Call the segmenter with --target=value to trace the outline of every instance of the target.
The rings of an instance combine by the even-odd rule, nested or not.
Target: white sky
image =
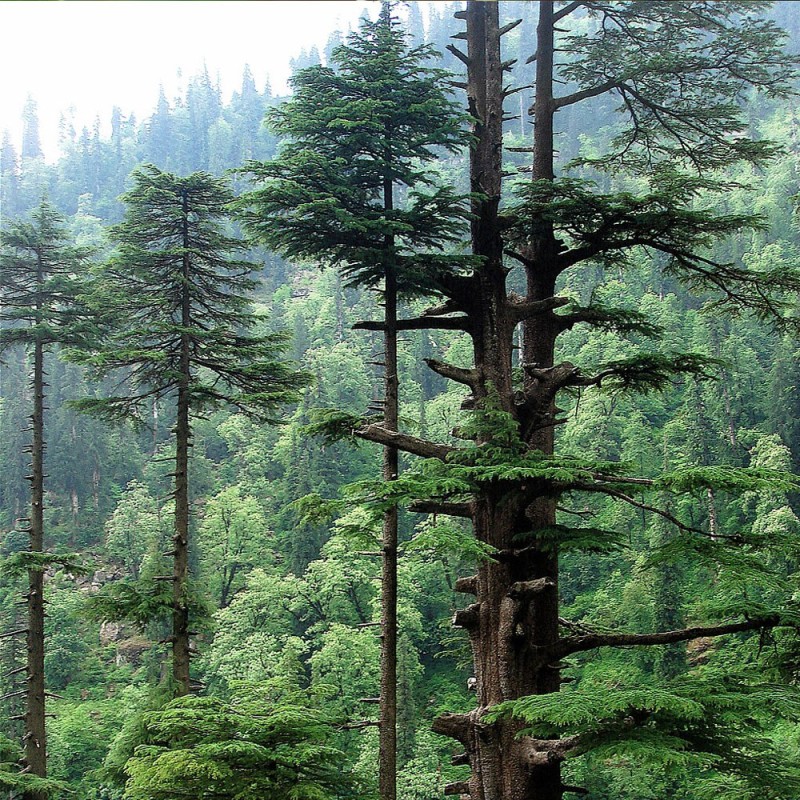
[[[359,16],[366,7],[374,17],[378,4],[364,0],[68,0],[3,0],[0,4],[0,131],[8,129],[18,149],[21,136],[21,111],[29,93],[38,103],[41,137],[48,161],[56,156],[59,114],[75,107],[74,125],[78,131],[99,116],[104,135],[108,133],[112,105],[119,105],[124,115],[134,112],[140,121],[154,111],[160,83],[171,101],[180,84],[177,74],[181,69],[184,81],[207,66],[212,78],[219,74],[225,99],[239,86],[245,63],[251,67],[260,91],[268,74],[274,93],[284,91],[290,58],[316,44],[321,50],[332,30],[356,27]]]

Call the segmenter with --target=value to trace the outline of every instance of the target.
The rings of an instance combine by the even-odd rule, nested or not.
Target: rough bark
[[[26,766],[32,774],[45,778],[47,771],[45,708],[44,639],[44,574],[42,568],[33,568],[28,571],[27,609],[28,613],[27,651],[27,682],[24,745],[24,755]],[[34,345],[33,381],[32,447],[30,539],[30,551],[34,553],[44,553],[43,497],[44,483],[43,459],[45,446],[43,434],[44,394],[44,345],[38,340]],[[37,792],[26,792],[23,800],[44,800],[44,795]],[[40,272],[39,279],[40,286],[43,278]]]
[[[398,541],[398,508],[394,506],[386,510],[383,523],[381,592],[381,660],[379,750],[379,794],[382,800],[396,800],[397,718],[397,606],[398,588],[397,565]],[[384,428],[397,432],[399,419],[397,333],[397,277],[394,263],[387,259],[385,267],[384,307],[385,383],[384,410]],[[385,481],[396,480],[398,473],[398,450],[395,444],[389,443],[384,446],[383,461],[383,477]],[[393,208],[393,190],[391,178],[384,179],[384,210],[389,211]],[[388,236],[386,242],[387,253],[391,253],[393,246],[392,237]]]
[[[471,506],[475,536],[510,556],[482,563],[474,580],[464,582],[457,588],[475,593],[475,603],[456,615],[454,622],[468,629],[474,660],[478,708],[468,715],[440,719],[434,728],[461,741],[470,764],[469,797],[474,800],[560,800],[562,793],[560,766],[565,750],[557,741],[547,745],[518,737],[519,724],[509,719],[489,724],[482,719],[483,711],[502,701],[559,690],[559,670],[541,662],[541,649],[555,646],[558,639],[558,574],[556,554],[532,547],[515,548],[516,535],[555,523],[555,504],[552,498],[527,499],[522,491],[495,492],[487,488],[478,494]],[[508,295],[498,206],[501,190],[503,71],[497,3],[467,3],[468,97],[475,124],[476,143],[471,154],[471,185],[473,196],[472,251],[484,259],[477,273],[480,290],[463,309],[470,319],[475,361],[474,393],[477,401],[493,393],[503,408],[516,418],[529,445],[546,453],[553,453],[553,394],[538,391],[538,381],[529,377],[521,397],[512,383],[512,349],[516,324],[523,323],[523,362],[543,369],[552,366],[556,330],[553,320],[555,271],[547,268],[547,256],[556,249],[555,239],[544,231],[540,252],[524,254],[538,269],[528,269],[528,296],[522,301]],[[548,154],[545,141],[552,140],[552,119],[537,112],[534,177],[552,177],[552,152]],[[540,38],[539,71],[546,85],[548,63],[552,75],[552,53],[545,36]],[[549,45],[552,50],[552,3],[540,3],[540,31],[550,26]],[[539,83],[537,102],[546,110],[553,103]]]
[[[188,333],[181,335],[180,374],[177,400],[175,482],[174,487],[175,509],[175,523],[174,528],[172,662],[175,696],[187,695],[190,690],[190,663],[189,614],[187,592],[189,544],[189,516],[188,458],[191,432],[189,416],[190,400],[190,345]],[[189,252],[185,250],[183,260],[182,326],[187,330],[191,323],[191,308],[188,287],[190,264]],[[183,203],[184,249],[189,246],[187,197],[184,191]]]

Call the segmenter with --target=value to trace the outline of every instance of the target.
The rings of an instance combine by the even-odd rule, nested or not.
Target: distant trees
[[[175,409],[174,522],[172,592],[172,660],[175,692],[180,696],[190,691],[189,566],[190,518],[189,493],[189,450],[191,446],[191,415],[203,409],[228,406],[265,421],[278,406],[295,398],[305,378],[278,359],[287,339],[281,334],[256,332],[261,319],[251,311],[246,293],[253,288],[252,264],[232,257],[245,246],[223,232],[232,195],[225,183],[203,172],[180,178],[149,165],[134,171],[134,188],[123,197],[127,207],[125,220],[113,230],[119,249],[102,274],[95,300],[109,322],[104,337],[91,355],[82,357],[101,376],[117,371],[122,385],[131,389],[110,397],[82,400],[81,407],[111,418],[136,417],[152,399],[169,398]]]
[[[86,336],[86,319],[78,312],[77,298],[84,285],[81,278],[91,251],[72,245],[64,226],[64,220],[47,201],[43,201],[29,220],[16,222],[0,233],[0,349],[5,350],[20,344],[31,351],[32,361],[30,424],[31,441],[26,449],[31,453],[30,484],[29,549],[17,554],[13,567],[27,573],[28,587],[25,596],[27,616],[26,708],[24,718],[25,761],[31,774],[44,778],[47,772],[46,750],[44,650],[44,571],[53,560],[46,552],[44,527],[45,445],[44,439],[46,354],[53,345],[75,345]],[[41,794],[31,790],[25,794],[26,800],[40,800]]]

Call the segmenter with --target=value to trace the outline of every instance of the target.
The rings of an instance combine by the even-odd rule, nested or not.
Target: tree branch
[[[558,11],[554,12],[552,19],[555,24],[585,4],[576,0],[575,2],[571,2]]]
[[[472,328],[467,316],[447,317],[424,316],[419,318],[403,319],[397,321],[397,331],[435,329],[468,331]],[[362,321],[354,324],[353,329],[358,330],[385,331],[385,324],[380,321]]]
[[[619,81],[611,79],[597,86],[578,91],[572,94],[554,99],[554,106],[556,110],[605,93],[620,86]]]
[[[571,654],[601,647],[626,647],[656,645],[663,645],[705,637],[711,637],[752,630],[761,630],[778,626],[781,620],[777,614],[764,617],[747,620],[741,622],[708,626],[697,626],[689,628],[649,634],[628,634],[624,633],[598,634],[590,634],[562,638],[550,653],[550,657],[562,658]]]
[[[387,429],[376,423],[367,425],[355,431],[354,435],[362,439],[380,444],[397,447],[399,450],[426,458],[437,458],[444,461],[455,448]]]
[[[480,379],[477,369],[470,369],[460,368],[432,358],[423,359],[428,367],[441,376],[466,385],[473,389],[477,387]]]
[[[473,504],[466,502],[460,503],[440,501],[420,500],[416,500],[409,504],[409,510],[416,513],[441,514],[458,517],[471,518],[473,511]]]
[[[577,734],[559,739],[536,739],[530,738],[525,740],[525,753],[524,758],[526,763],[529,767],[550,765],[565,760],[571,752],[575,751],[581,745],[581,739]]]
[[[509,307],[512,317],[516,322],[520,322],[530,318],[566,305],[571,302],[568,298],[560,297],[553,297],[542,300],[532,300],[521,298],[518,299],[512,296],[509,300]]]

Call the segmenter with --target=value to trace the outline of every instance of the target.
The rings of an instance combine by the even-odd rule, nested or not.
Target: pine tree
[[[261,318],[251,311],[246,294],[254,289],[253,264],[232,257],[246,245],[223,232],[232,195],[225,182],[202,172],[181,178],[148,164],[133,173],[133,187],[123,198],[127,208],[124,221],[113,229],[119,248],[98,282],[96,302],[106,312],[109,330],[87,360],[99,374],[122,370],[121,380],[130,384],[130,392],[98,400],[82,400],[82,408],[113,418],[147,414],[153,399],[167,398],[175,404],[176,418],[174,433],[176,449],[174,483],[175,513],[172,588],[172,662],[175,693],[182,696],[190,692],[189,563],[190,521],[189,488],[189,450],[191,446],[191,415],[207,408],[230,407],[259,419],[268,419],[279,405],[295,399],[306,378],[278,359],[287,341],[282,333],[256,333]]]
[[[39,128],[38,107],[36,102],[33,97],[29,95],[26,100],[23,110],[23,129],[21,155],[23,159],[28,159],[41,158],[43,154],[40,137]]]
[[[398,431],[397,309],[399,296],[435,291],[439,283],[464,260],[440,251],[451,241],[465,211],[453,191],[436,183],[431,172],[423,167],[441,152],[458,149],[465,141],[462,119],[443,86],[447,75],[426,65],[432,54],[430,47],[411,47],[393,15],[392,4],[384,1],[377,21],[364,20],[357,32],[331,54],[332,66],[316,66],[297,72],[292,81],[295,96],[272,116],[272,129],[287,137],[278,160],[264,164],[250,163],[246,169],[259,186],[245,198],[245,218],[251,230],[287,258],[308,258],[338,267],[355,285],[382,286],[385,376],[382,431]],[[384,511],[382,551],[382,635],[379,790],[384,800],[395,798],[397,690],[397,574],[398,512],[393,504]],[[393,482],[398,476],[398,449],[392,442],[384,442],[383,480]],[[405,206],[397,201],[402,189],[410,196]]]
[[[27,571],[28,589],[25,595],[27,606],[27,677],[25,721],[25,762],[32,775],[46,778],[47,768],[45,712],[44,571],[53,559],[46,554],[44,523],[44,474],[45,361],[48,350],[54,345],[76,345],[86,335],[86,319],[78,312],[77,297],[82,288],[81,274],[85,269],[90,251],[72,245],[64,226],[64,220],[47,201],[43,201],[27,221],[15,223],[0,233],[0,289],[2,293],[0,347],[5,350],[18,344],[31,349],[33,362],[31,385],[33,402],[30,417],[32,438],[28,449],[31,454],[30,488],[29,551],[16,554],[15,563],[7,562],[6,567]],[[32,791],[25,794],[26,800],[40,800],[42,794]]]
[[[450,785],[445,791],[479,800],[560,800],[565,792],[581,790],[563,784],[561,763],[596,746],[665,759],[671,747],[717,754],[716,769],[703,785],[729,787],[731,797],[747,783],[756,791],[797,785],[797,775],[781,764],[767,742],[743,733],[737,761],[735,738],[726,734],[720,713],[728,702],[746,720],[756,689],[722,678],[716,689],[699,679],[685,691],[672,688],[559,694],[564,658],[602,648],[673,644],[699,638],[797,625],[791,601],[756,604],[745,590],[715,605],[717,618],[682,629],[644,633],[561,630],[558,589],[559,551],[601,549],[616,538],[614,532],[557,522],[557,507],[579,492],[609,497],[667,520],[681,535],[664,543],[662,558],[691,556],[702,563],[744,561],[761,545],[745,536],[722,540],[636,495],[648,491],[704,495],[713,486],[734,492],[775,483],[791,485],[785,475],[712,466],[688,468],[656,478],[628,474],[622,464],[556,454],[554,429],[562,421],[555,398],[566,390],[656,391],[681,375],[709,373],[710,360],[696,355],[647,351],[585,371],[558,358],[558,335],[580,324],[652,340],[659,332],[641,313],[594,302],[584,306],[556,293],[558,279],[585,264],[634,268],[639,247],[666,255],[667,272],[695,291],[761,318],[781,313],[780,292],[799,288],[798,274],[782,264],[755,270],[714,259],[708,250],[717,239],[760,221],[744,214],[715,214],[708,198],[726,187],[719,171],[738,162],[762,163],[775,152],[772,144],[750,140],[738,104],[753,89],[780,95],[792,71],[774,26],[755,17],[762,3],[541,2],[536,36],[532,163],[510,199],[503,178],[503,100],[511,93],[502,80],[512,63],[501,58],[501,38],[519,23],[499,24],[498,3],[472,2],[456,16],[467,21],[466,54],[451,44],[449,49],[468,68],[467,90],[475,137],[470,166],[473,195],[472,250],[482,261],[472,274],[452,276],[442,289],[448,301],[418,318],[398,321],[398,329],[440,328],[467,332],[473,344],[473,368],[428,362],[435,372],[468,387],[473,419],[457,431],[466,444],[439,443],[365,424],[356,434],[371,441],[388,442],[426,459],[417,473],[374,491],[388,503],[404,491],[420,499],[415,508],[471,518],[477,539],[487,552],[475,576],[459,579],[455,588],[477,599],[455,616],[455,624],[468,632],[473,652],[478,706],[472,713],[440,716],[434,729],[459,741],[466,751],[455,759],[471,766],[470,780]],[[605,157],[582,162],[600,175],[597,183],[556,174],[555,141],[557,111],[615,93],[627,118]],[[645,189],[602,193],[597,185],[619,174]],[[508,291],[509,263],[519,264],[525,295]],[[521,326],[520,370],[513,369],[516,330]],[[792,707],[784,692],[774,691],[774,709]],[[570,56],[558,66],[553,55],[565,48]],[[708,720],[707,726],[691,723],[692,712]]]
[[[0,145],[0,224],[5,220],[15,218],[19,212],[20,198],[20,175],[17,155],[10,138],[9,132],[4,129],[2,141]]]

